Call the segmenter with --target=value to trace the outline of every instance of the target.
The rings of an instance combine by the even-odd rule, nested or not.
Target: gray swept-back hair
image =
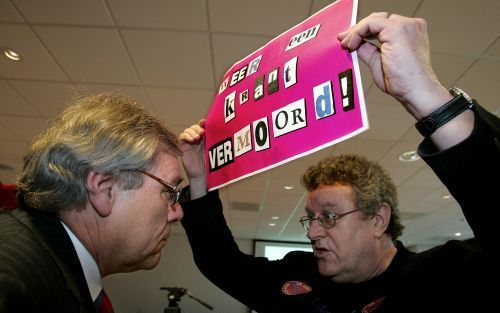
[[[74,104],[70,106],[59,116],[50,123],[46,131],[36,137],[24,158],[24,166],[18,178],[18,200],[21,206],[25,205],[48,212],[56,212],[70,208],[82,208],[88,201],[86,178],[90,170],[113,176],[122,183],[124,189],[139,188],[142,184],[142,176],[130,170],[147,169],[151,167],[157,154],[162,151],[178,156],[182,154],[178,146],[175,134],[168,130],[163,122],[145,110],[135,101],[117,92],[110,92],[83,96],[74,100]]]
[[[312,191],[318,188],[319,185],[331,185],[337,183],[350,186],[354,189],[355,195],[355,204],[366,216],[375,214],[383,203],[387,203],[391,209],[391,218],[386,233],[390,234],[393,240],[400,236],[404,227],[401,222],[398,207],[397,192],[396,187],[389,175],[379,164],[359,155],[347,154],[329,157],[310,167],[302,177],[302,183],[308,191]]]

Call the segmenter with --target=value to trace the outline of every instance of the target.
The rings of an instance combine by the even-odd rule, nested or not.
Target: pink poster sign
[[[206,119],[205,149],[207,164],[207,182],[209,190],[217,189],[233,182],[269,169],[314,152],[349,138],[367,129],[368,125],[357,58],[356,54],[342,49],[337,38],[338,33],[345,30],[356,22],[357,0],[338,0],[277,37],[245,58],[235,63],[225,74]]]

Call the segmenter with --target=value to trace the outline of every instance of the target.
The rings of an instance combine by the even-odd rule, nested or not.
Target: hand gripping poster
[[[213,190],[309,154],[352,137],[367,129],[368,125],[358,63],[357,55],[342,48],[337,38],[338,33],[347,29],[356,22],[357,0],[338,0],[282,34],[235,64],[226,72],[217,91],[205,123],[205,150],[208,189]]]

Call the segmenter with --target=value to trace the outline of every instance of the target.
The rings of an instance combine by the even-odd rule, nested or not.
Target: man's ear
[[[387,229],[388,226],[391,218],[391,210],[390,206],[386,203],[383,203],[380,208],[378,212],[374,215],[375,226],[374,228],[375,232],[374,236],[377,238],[381,238]]]
[[[108,216],[111,212],[112,207],[115,200],[116,194],[117,183],[115,177],[108,174],[104,174],[93,171],[90,171],[87,176],[86,181],[87,184],[89,201],[96,212],[102,217]]]

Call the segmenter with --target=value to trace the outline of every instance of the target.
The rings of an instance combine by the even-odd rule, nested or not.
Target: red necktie
[[[104,290],[105,289],[102,289],[94,303],[95,304],[95,308],[97,313],[114,313],[114,311],[111,303],[108,296],[107,295]]]

